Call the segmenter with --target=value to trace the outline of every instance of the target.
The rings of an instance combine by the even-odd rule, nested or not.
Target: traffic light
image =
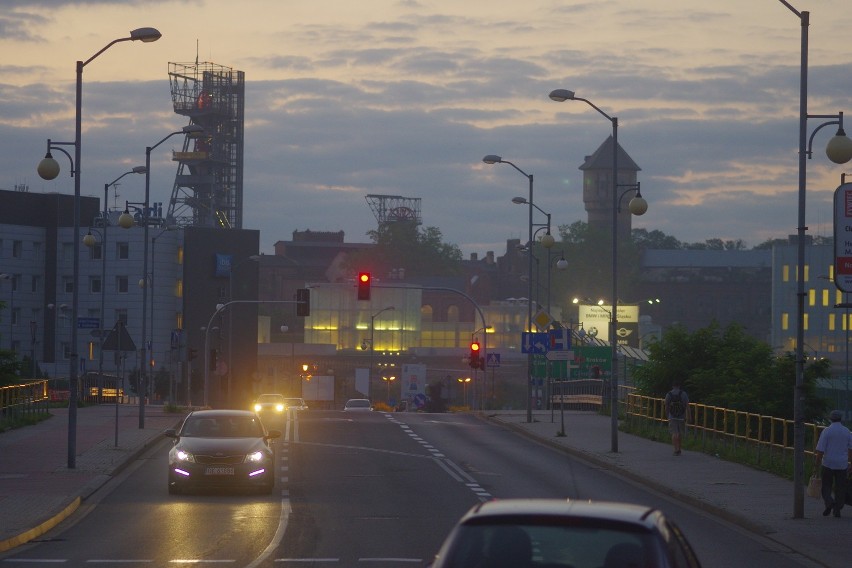
[[[296,308],[296,315],[300,317],[306,317],[310,315],[310,290],[306,288],[296,290],[296,299],[297,303]]]
[[[480,345],[478,341],[473,341],[470,345],[470,355],[469,366],[472,368],[482,368],[482,360],[481,356]]]
[[[358,276],[358,280],[357,285],[358,291],[357,296],[358,300],[370,300],[371,286],[371,274],[368,272],[360,272]]]

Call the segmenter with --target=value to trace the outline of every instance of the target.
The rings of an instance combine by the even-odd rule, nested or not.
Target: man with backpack
[[[686,423],[689,418],[689,399],[687,393],[681,389],[680,380],[673,381],[672,389],[665,395],[665,409],[669,423],[669,431],[672,437],[672,441],[675,456],[681,455],[681,451],[682,439],[685,432]]]

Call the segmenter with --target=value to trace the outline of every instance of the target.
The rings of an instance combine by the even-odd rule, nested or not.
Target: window
[[[89,256],[90,260],[101,260],[103,257],[103,249],[101,243],[97,243],[90,247],[89,248]]]
[[[33,275],[31,281],[31,293],[37,293],[42,290],[41,280],[41,276],[37,275]]]
[[[61,342],[61,347],[64,359],[67,360],[71,358],[71,354],[70,345],[68,342]]]
[[[128,276],[116,276],[116,293],[128,293]]]
[[[126,242],[120,242],[116,244],[116,258],[120,260],[125,260],[129,258],[129,244]]]
[[[63,289],[65,293],[69,294],[73,294],[74,290],[74,283],[72,277],[63,277],[62,281],[63,283]]]
[[[61,260],[69,262],[73,260],[73,243],[61,243],[60,258]]]
[[[39,261],[43,260],[43,242],[33,242],[33,260]]]
[[[128,313],[126,308],[115,309],[115,318],[116,322],[122,322],[122,324],[126,326],[128,322]]]
[[[23,242],[19,240],[15,240],[12,244],[12,254],[13,258],[21,258],[23,254]]]
[[[102,282],[100,276],[90,276],[89,281],[89,289],[90,293],[97,294],[102,293]]]
[[[20,320],[21,313],[21,309],[17,307],[11,310],[11,325],[16,326],[19,324]]]
[[[182,330],[183,328],[183,313],[181,312],[177,312],[176,314],[176,318],[175,322],[176,328]]]
[[[176,282],[176,297],[181,298],[183,297],[183,280],[179,278]]]

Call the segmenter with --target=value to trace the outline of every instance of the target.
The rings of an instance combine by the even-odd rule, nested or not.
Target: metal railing
[[[19,384],[0,387],[0,420],[16,420],[29,414],[47,412],[49,400],[48,387],[48,380],[37,380]]]
[[[751,457],[758,466],[768,466],[773,462],[792,463],[793,449],[793,420],[785,419],[765,415],[690,402],[690,418],[687,424],[687,433],[700,442],[701,450],[707,452],[723,448],[735,453],[743,453]],[[622,401],[622,411],[628,420],[639,420],[661,425],[668,423],[664,399],[629,393]],[[805,422],[805,454],[812,457],[820,433],[826,426]]]

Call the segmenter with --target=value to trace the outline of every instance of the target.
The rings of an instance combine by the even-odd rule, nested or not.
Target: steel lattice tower
[[[173,152],[173,160],[179,163],[167,215],[168,222],[181,226],[197,226],[242,229],[243,219],[244,95],[245,91],[244,73],[211,62],[169,63],[169,79],[175,113],[189,117],[190,123],[203,126],[203,135],[188,135],[182,152]]]
[[[400,196],[368,194],[366,199],[380,226],[403,221],[412,222],[419,226],[422,222],[420,208],[421,198],[411,198]]]

